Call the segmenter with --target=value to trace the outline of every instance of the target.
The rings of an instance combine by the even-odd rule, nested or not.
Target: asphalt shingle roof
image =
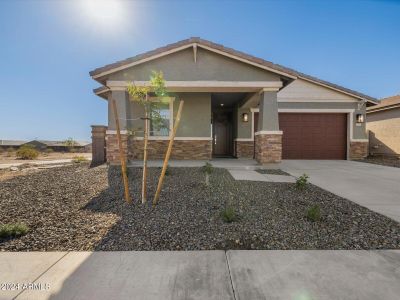
[[[378,99],[344,87],[297,71],[283,66],[233,49],[198,37],[191,37],[191,38],[179,41],[144,53],[97,68],[89,73],[92,77],[119,67],[147,58],[181,47],[195,43],[201,46],[202,45],[236,56],[272,69],[295,77],[313,81],[322,85],[324,85],[361,98],[375,102]]]

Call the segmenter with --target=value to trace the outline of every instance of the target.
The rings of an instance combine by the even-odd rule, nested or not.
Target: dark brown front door
[[[323,113],[279,113],[279,128],[283,131],[282,142],[282,159],[346,159],[347,141],[347,114]]]
[[[232,156],[232,139],[231,135],[232,135],[231,113],[219,112],[215,112],[213,118],[213,152],[214,156]]]

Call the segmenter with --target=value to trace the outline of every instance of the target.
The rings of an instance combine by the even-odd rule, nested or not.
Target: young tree
[[[146,185],[147,179],[147,163],[148,141],[150,122],[151,121],[154,127],[161,128],[164,124],[163,119],[159,111],[159,107],[158,103],[150,99],[153,95],[161,100],[168,95],[165,86],[165,81],[162,72],[157,72],[153,71],[150,77],[150,84],[147,86],[135,86],[134,83],[129,83],[127,89],[128,93],[131,97],[131,100],[141,105],[144,109],[144,115],[142,119],[144,120],[144,134],[143,139],[144,139],[143,162],[142,191],[142,203],[147,202],[147,189]]]

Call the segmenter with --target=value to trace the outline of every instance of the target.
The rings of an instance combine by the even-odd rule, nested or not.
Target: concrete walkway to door
[[[374,211],[380,213],[400,222],[400,168],[388,167],[384,166],[352,161],[336,161],[328,160],[324,161],[318,160],[285,160],[280,164],[280,168],[292,175],[297,177],[305,173],[310,176],[310,182],[337,195],[345,198]]]

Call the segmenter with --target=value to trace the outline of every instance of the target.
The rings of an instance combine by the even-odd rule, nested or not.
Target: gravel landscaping
[[[4,251],[59,250],[181,250],[216,249],[400,249],[400,224],[386,217],[311,185],[304,190],[299,190],[291,183],[235,181],[225,169],[215,169],[210,178],[210,186],[205,186],[205,175],[197,168],[170,168],[170,174],[166,178],[158,207],[152,208],[150,204],[142,205],[139,198],[140,192],[141,168],[129,169],[131,191],[134,201],[131,205],[124,203],[119,169],[102,166],[90,168],[87,163],[44,170],[25,176],[20,176],[0,182],[0,224],[23,223],[29,227],[27,234],[21,237],[0,239],[0,249]],[[152,167],[149,171],[148,194],[150,202],[154,194],[160,169]],[[319,205],[322,217],[321,221],[313,222],[306,218],[307,210],[315,204]],[[221,213],[226,207],[235,209],[237,217],[233,223],[224,223]]]
[[[374,156],[370,156],[362,160],[357,160],[361,162],[362,162],[375,164],[387,166],[400,168],[400,158],[396,157],[375,156]]]

